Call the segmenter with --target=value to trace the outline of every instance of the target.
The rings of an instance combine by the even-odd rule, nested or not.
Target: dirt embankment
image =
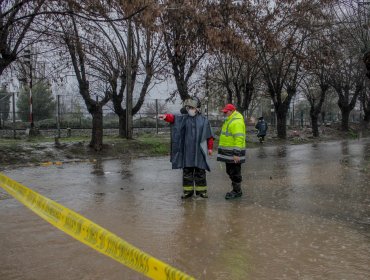
[[[77,140],[67,139],[61,139],[56,142],[50,142],[50,139],[37,139],[30,142],[24,139],[0,141],[0,170],[9,167],[41,165],[49,165],[54,164],[58,165],[67,162],[94,161],[97,159],[122,158],[148,156],[166,155],[170,149],[169,146],[170,141],[168,136],[161,136],[155,137],[139,137],[133,140],[129,140],[117,138],[113,138],[105,139],[102,151],[95,151],[89,147],[89,139]]]

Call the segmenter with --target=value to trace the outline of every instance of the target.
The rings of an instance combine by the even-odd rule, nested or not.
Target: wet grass
[[[103,149],[97,152],[89,147],[90,137],[80,137],[62,138],[58,139],[58,145],[54,145],[56,139],[39,136],[26,139],[0,139],[0,165],[4,166],[9,165],[20,165],[35,164],[52,161],[75,160],[89,160],[97,158],[119,158],[143,156],[155,156],[168,155],[170,151],[170,139],[169,135],[164,135],[142,134],[130,140],[115,136],[104,136],[103,141]]]
[[[145,134],[138,136],[131,140],[115,136],[105,136],[103,141],[104,145],[102,151],[98,152],[91,151],[88,146],[91,138],[76,137],[72,139],[61,139],[60,144],[66,144],[70,143],[69,149],[69,153],[75,155],[82,155],[86,153],[92,155],[96,154],[96,155],[112,157],[118,157],[129,154],[132,156],[138,155],[139,156],[154,156],[167,155],[170,150],[170,140],[169,136]]]
[[[2,143],[0,145],[2,151],[6,150],[5,149],[5,147],[8,151],[13,152],[20,152],[24,150],[22,146],[20,144],[16,143],[12,142],[14,143],[10,143],[6,144]]]
[[[165,155],[169,154],[170,150],[170,139],[168,136],[164,137],[165,136],[154,137],[150,135],[145,135],[137,139],[139,145],[138,145],[140,149],[148,150],[150,154],[153,154],[154,156],[161,155]]]

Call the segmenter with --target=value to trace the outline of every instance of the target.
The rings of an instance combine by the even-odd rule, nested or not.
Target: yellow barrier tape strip
[[[119,237],[77,213],[50,199],[41,195],[34,191],[15,181],[1,173],[0,174],[0,187],[1,187],[31,210],[51,224],[79,241],[103,254],[108,256],[134,270],[152,279],[181,280],[190,280],[194,278],[149,255],[125,241]]]

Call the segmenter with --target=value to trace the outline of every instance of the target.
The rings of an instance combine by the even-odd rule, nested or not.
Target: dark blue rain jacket
[[[174,123],[171,126],[171,157],[172,169],[180,169],[186,167],[196,167],[210,171],[208,159],[207,139],[214,137],[210,124],[207,118],[200,114],[195,115],[197,116],[192,117],[188,115],[175,115]]]
[[[255,127],[258,131],[257,137],[264,136],[265,136],[267,131],[268,127],[267,123],[263,120],[259,120]]]

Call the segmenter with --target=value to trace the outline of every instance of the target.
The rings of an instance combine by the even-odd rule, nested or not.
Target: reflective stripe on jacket
[[[242,115],[238,112],[234,111],[225,121],[222,127],[222,129],[219,142],[217,160],[227,162],[234,162],[233,156],[239,156],[241,163],[245,162],[245,143],[246,133],[244,119]]]

